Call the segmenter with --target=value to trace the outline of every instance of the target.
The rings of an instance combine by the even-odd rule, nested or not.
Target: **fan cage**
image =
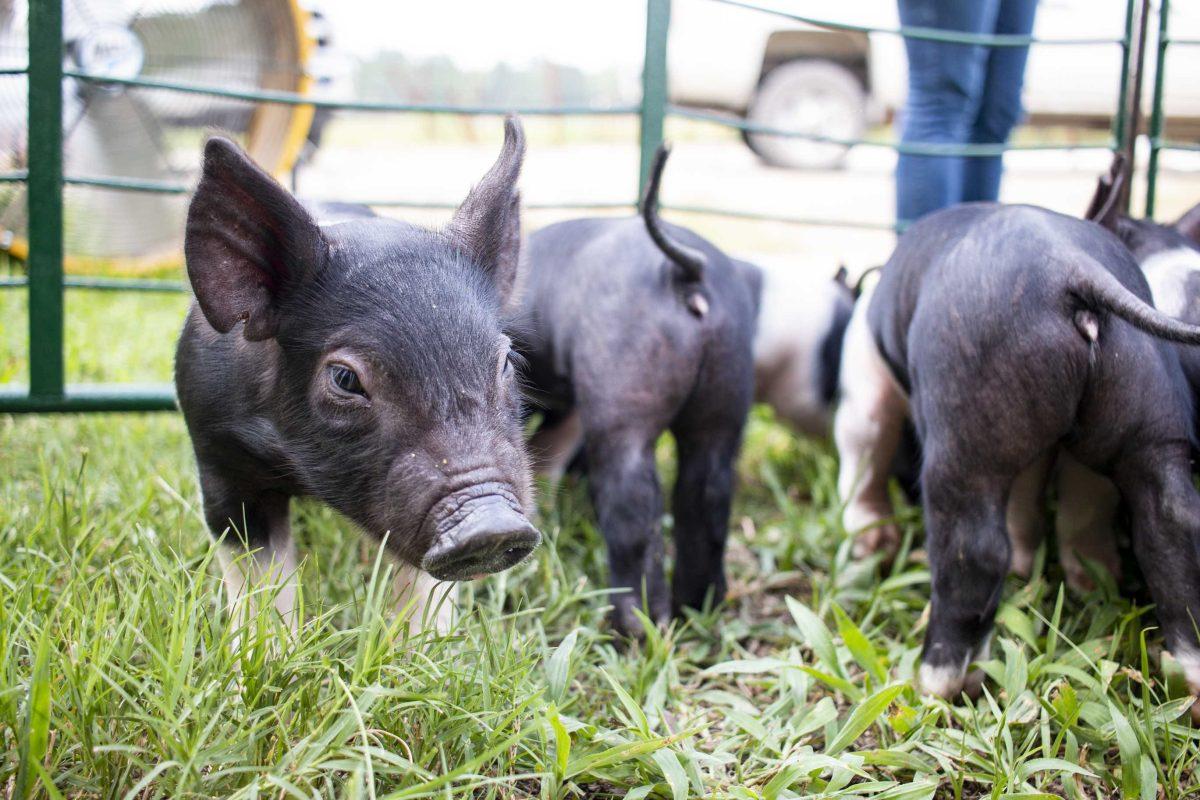
[[[1119,45],[1122,61],[1118,105],[1114,112],[1111,141],[1097,144],[1032,143],[1017,145],[953,145],[840,139],[761,126],[739,118],[670,105],[667,101],[666,59],[671,0],[648,0],[641,102],[635,105],[603,107],[573,106],[513,108],[335,100],[307,97],[310,81],[297,92],[271,90],[237,91],[215,86],[154,79],[91,75],[64,69],[60,56],[63,45],[62,3],[54,0],[30,4],[28,69],[1,69],[0,75],[28,74],[28,170],[0,173],[0,183],[26,183],[30,223],[27,277],[0,277],[0,289],[27,289],[29,302],[29,386],[0,387],[0,412],[157,411],[177,408],[172,385],[65,384],[63,291],[187,292],[183,281],[114,279],[65,275],[62,241],[63,185],[89,186],[121,191],[187,194],[191,187],[175,183],[115,177],[89,178],[62,174],[62,108],[60,87],[63,78],[203,95],[261,103],[265,108],[300,107],[310,116],[316,108],[368,112],[503,116],[512,113],[528,116],[639,116],[640,126],[639,194],[648,177],[652,155],[662,141],[666,116],[709,121],[746,132],[852,146],[885,147],[901,153],[954,157],[996,155],[1012,150],[1131,150],[1137,121],[1149,0],[1127,0],[1124,32],[1122,37],[1049,39],[1030,36],[968,34],[928,28],[859,26],[790,13],[744,0],[709,0],[755,12],[772,14],[823,28],[992,47]],[[1200,150],[1198,145],[1163,138],[1163,75],[1168,46],[1200,46],[1200,40],[1169,38],[1169,0],[1161,0],[1150,133],[1146,213],[1153,214],[1159,155],[1163,150]],[[665,205],[667,210],[801,225],[896,230],[896,225],[876,225],[848,219],[823,219],[758,213],[699,206]],[[405,208],[447,208],[447,204],[405,200],[328,198],[335,201]],[[570,209],[635,208],[636,199],[625,203],[575,203],[527,204],[527,208]],[[301,148],[307,127],[279,133],[282,151]]]

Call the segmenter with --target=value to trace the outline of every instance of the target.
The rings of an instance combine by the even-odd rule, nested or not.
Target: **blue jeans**
[[[908,98],[900,120],[901,142],[970,143],[1005,143],[1021,114],[1020,99],[1028,47],[987,47],[905,39],[909,68]],[[896,172],[897,218],[903,226],[928,213],[959,202],[998,199],[1002,165],[1001,157],[956,157],[900,155]],[[901,23],[905,26],[936,28],[984,34],[1031,34],[1038,0],[898,0]]]

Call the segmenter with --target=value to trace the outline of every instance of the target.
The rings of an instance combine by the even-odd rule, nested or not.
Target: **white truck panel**
[[[673,7],[669,60],[670,96],[675,103],[745,110],[751,102],[760,77],[768,42],[773,34],[790,31],[817,33],[825,30],[774,15],[703,0],[676,0]],[[1111,116],[1116,104],[1121,65],[1121,47],[1114,45],[1044,45],[1031,47],[1024,97],[1027,113],[1060,117],[1101,118]],[[1125,0],[1041,0],[1034,34],[1042,38],[1118,38],[1124,29]],[[873,107],[892,113],[903,105],[907,84],[907,64],[901,37],[880,32],[869,36],[869,101]],[[1194,67],[1200,57],[1200,48],[1179,46],[1169,51],[1165,84],[1168,118],[1200,119],[1200,81]],[[831,9],[826,3],[767,0],[762,4],[818,18],[890,28],[899,25],[895,0],[862,0]],[[1175,2],[1172,7],[1171,32],[1175,37],[1200,39],[1200,3]],[[1148,112],[1153,80],[1157,16],[1152,15],[1148,37],[1144,96]]]

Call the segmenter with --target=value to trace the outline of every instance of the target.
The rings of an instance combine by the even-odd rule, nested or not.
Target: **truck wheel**
[[[762,126],[844,139],[858,139],[865,129],[866,95],[861,81],[849,68],[828,60],[804,59],[784,62],[771,69],[761,81],[747,114],[747,121]],[[841,144],[809,141],[803,139],[744,132],[744,138],[749,147],[765,162],[773,166],[810,169],[841,168],[849,147]]]

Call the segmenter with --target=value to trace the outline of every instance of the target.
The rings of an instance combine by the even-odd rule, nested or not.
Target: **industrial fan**
[[[305,93],[311,84],[305,66],[310,48],[305,13],[294,0],[64,0],[64,71],[122,79],[141,78],[234,90],[273,90]],[[303,145],[312,116],[311,107],[260,103],[209,95],[66,77],[63,86],[63,170],[67,178],[125,178],[144,182],[189,185],[195,180],[202,138],[217,130],[239,139],[258,163],[277,174],[287,172]],[[69,268],[131,271],[178,260],[187,196],[68,184],[64,189],[64,246]],[[0,74],[0,170],[17,170],[26,167],[26,76]],[[0,68],[26,68],[28,51],[26,0],[0,0]],[[27,255],[27,218],[23,184],[8,184],[0,188],[0,247],[20,259]]]

